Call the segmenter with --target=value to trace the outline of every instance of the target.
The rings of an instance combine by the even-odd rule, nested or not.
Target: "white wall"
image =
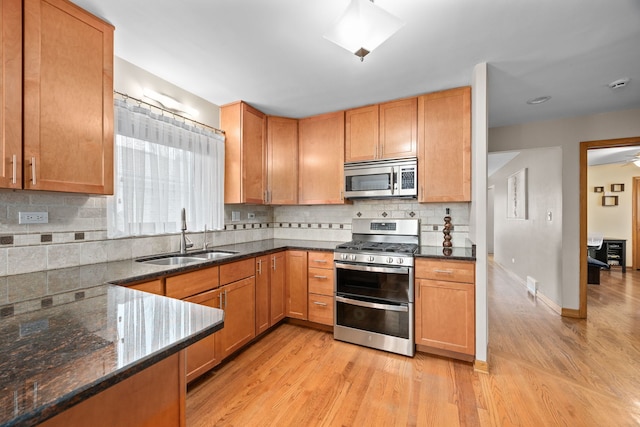
[[[489,185],[494,188],[494,260],[514,273],[524,282],[529,275],[538,281],[538,291],[560,306],[562,297],[562,190],[560,185],[562,172],[561,148],[553,148],[524,150],[489,178]],[[523,168],[527,168],[527,219],[507,219],[507,180],[509,176]],[[546,216],[551,212],[551,220]]]
[[[563,201],[562,206],[562,258],[561,262],[562,274],[562,290],[561,307],[570,309],[579,310],[579,255],[580,187],[579,182],[580,160],[580,141],[586,141],[640,136],[640,109],[634,109],[572,118],[530,123],[489,129],[489,152],[508,151],[522,149],[560,146],[562,153],[562,181],[555,184],[562,187]],[[544,250],[544,248],[533,248],[530,250]],[[544,105],[531,108],[544,108]]]
[[[616,239],[626,239],[626,265],[631,267],[633,260],[633,252],[632,235],[633,231],[632,214],[633,177],[640,176],[640,169],[631,163],[626,165],[615,164],[592,166],[588,168],[587,185],[587,231],[603,233],[605,237]],[[602,195],[609,195],[618,196],[618,206],[602,206]],[[624,192],[610,192],[611,184],[624,183]],[[604,187],[605,193],[594,193],[594,186]]]

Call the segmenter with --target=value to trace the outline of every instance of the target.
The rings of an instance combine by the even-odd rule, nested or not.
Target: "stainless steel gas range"
[[[354,219],[352,225],[352,241],[338,245],[334,252],[335,295],[334,326],[334,338],[340,340],[413,357],[415,351],[414,338],[414,256],[419,246],[420,227],[418,219]]]

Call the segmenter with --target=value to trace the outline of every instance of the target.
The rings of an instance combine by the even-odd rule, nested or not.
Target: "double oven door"
[[[373,265],[335,261],[335,282],[336,286],[334,336],[337,339],[396,353],[414,356],[414,307],[413,303],[414,283],[413,267]]]

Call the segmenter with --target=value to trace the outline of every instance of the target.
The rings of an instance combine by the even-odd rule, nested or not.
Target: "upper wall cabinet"
[[[101,194],[113,194],[113,37],[114,27],[65,0],[24,0],[24,25],[23,136],[23,180],[25,189],[30,189]]]
[[[226,132],[225,153],[225,204],[244,203],[265,204],[266,188],[266,115],[244,102],[240,101],[220,107],[220,126]]]
[[[424,95],[418,97],[418,133],[419,149],[418,166],[420,190],[419,195],[419,202],[466,202],[471,200],[471,87],[463,87]]]
[[[22,0],[3,0],[0,4],[1,42],[0,40],[2,65],[0,69],[0,123],[1,129],[0,152],[3,156],[0,166],[0,188],[22,188],[22,50]]]
[[[268,160],[267,172],[268,176],[267,203],[277,205],[293,205],[297,204],[298,182],[298,120],[280,117],[267,116],[267,135]]]
[[[417,98],[411,98],[348,110],[345,115],[345,161],[349,162],[396,158],[415,157],[417,152]]]
[[[3,158],[0,170],[0,187],[99,194],[113,194],[113,27],[65,0],[25,0],[23,16],[23,2],[18,0],[6,0],[1,3],[2,23],[2,107],[0,113]]]
[[[299,204],[339,204],[344,203],[343,191],[344,169],[345,113],[342,111],[299,119]]]

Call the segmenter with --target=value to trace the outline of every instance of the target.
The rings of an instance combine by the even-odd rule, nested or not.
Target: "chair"
[[[600,270],[603,268],[608,269],[611,267],[606,263],[595,259],[596,252],[601,249],[603,242],[605,236],[601,233],[594,233],[588,233],[587,241],[588,251],[588,255],[587,259],[588,263],[588,284],[600,284]]]

